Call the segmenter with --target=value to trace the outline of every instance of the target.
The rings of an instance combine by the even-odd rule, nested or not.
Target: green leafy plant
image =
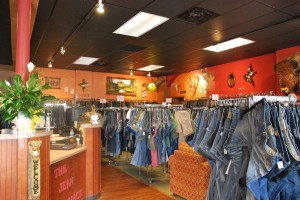
[[[0,90],[0,111],[2,115],[3,122],[10,122],[17,116],[19,112],[23,113],[25,117],[32,119],[35,115],[39,116],[43,115],[44,102],[48,100],[53,100],[56,98],[51,95],[47,95],[43,94],[43,90],[49,89],[51,88],[48,83],[41,85],[39,79],[38,73],[32,73],[29,78],[25,85],[23,84],[21,76],[18,73],[15,77],[12,85],[7,81],[0,81],[0,87],[4,89],[3,93]]]

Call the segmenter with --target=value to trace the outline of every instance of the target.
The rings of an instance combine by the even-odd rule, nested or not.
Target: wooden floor
[[[113,166],[111,166],[103,162],[101,167],[102,185],[102,190],[100,200],[171,200],[172,198],[145,184],[140,182],[132,177],[121,171],[117,169]]]

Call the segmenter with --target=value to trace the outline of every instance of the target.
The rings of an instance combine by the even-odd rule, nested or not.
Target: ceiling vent
[[[183,13],[177,16],[178,19],[191,23],[196,24],[198,25],[203,23],[209,20],[218,16],[220,15],[218,14],[213,12],[205,9],[203,8],[198,7],[194,7]]]
[[[146,48],[146,47],[134,45],[128,44],[124,46],[119,49],[123,51],[138,52]]]

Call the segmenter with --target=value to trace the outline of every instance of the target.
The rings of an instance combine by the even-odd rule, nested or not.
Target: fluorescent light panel
[[[140,68],[136,70],[145,71],[151,71],[165,67],[166,66],[154,65],[148,65],[148,66],[141,68]]]
[[[168,18],[156,15],[143,12],[140,12],[137,14],[129,20],[116,30],[112,33],[118,34],[131,36],[136,37],[138,37],[149,31],[170,19]]]
[[[84,65],[89,65],[98,60],[100,58],[86,57],[81,57],[77,59],[73,64]]]
[[[234,39],[221,43],[208,47],[204,48],[204,50],[214,51],[215,52],[219,52],[234,48],[245,45],[249,44],[254,42],[254,41],[239,37]]]

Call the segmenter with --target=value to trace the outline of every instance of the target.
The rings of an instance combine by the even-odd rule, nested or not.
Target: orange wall
[[[94,98],[98,99],[103,98],[116,100],[116,95],[106,95],[106,78],[109,76],[113,77],[132,78],[136,79],[137,87],[137,96],[125,96],[125,100],[142,101],[158,101],[159,103],[164,102],[166,98],[170,97],[175,98],[179,98],[177,97],[188,99],[199,98],[212,95],[211,94],[227,95],[246,94],[267,92],[274,91],[276,95],[283,95],[279,89],[278,79],[274,70],[275,63],[285,59],[295,52],[300,52],[300,46],[279,50],[274,53],[269,54],[252,58],[245,59],[234,62],[228,63],[207,68],[207,72],[215,76],[214,81],[208,81],[207,86],[203,81],[202,74],[202,70],[197,70],[183,74],[166,77],[167,80],[172,80],[165,84],[165,82],[158,87],[156,92],[152,93],[147,92],[147,97],[143,99],[141,93],[146,88],[141,85],[144,83],[148,83],[157,81],[157,78],[144,76],[132,76],[121,74],[104,73],[84,71],[74,70],[69,70],[42,68],[37,69],[43,77],[47,76],[61,78],[61,89],[52,89],[47,91],[48,94],[52,94],[58,98],[73,98],[74,95],[69,93],[73,89],[78,98]],[[191,78],[193,80],[194,76],[199,76],[200,80],[195,95],[191,96],[189,92],[188,82]],[[247,73],[247,69],[252,64],[253,69],[258,73],[254,77],[255,86],[244,80],[243,76]],[[228,75],[232,72],[234,73],[236,80],[235,86],[231,89],[227,84]],[[84,92],[79,85],[84,78],[88,84],[88,85]],[[174,86],[170,87],[172,83],[178,83],[178,91],[176,91]]]
[[[132,78],[136,79],[137,92],[137,96],[125,96],[125,100],[131,101],[129,100],[137,100],[156,101],[157,97],[157,92],[152,92],[154,93],[147,92],[147,97],[143,99],[142,96],[142,91],[146,89],[143,87],[143,83],[148,83],[155,82],[157,78],[152,77],[142,76],[133,76],[121,74],[103,73],[93,73],[93,98],[101,98],[112,99],[116,99],[116,95],[107,95],[106,92],[106,77],[115,77],[128,78]]]
[[[109,75],[111,77],[132,78],[136,79],[137,92],[137,96],[125,96],[125,100],[130,101],[130,100],[137,101],[157,101],[158,97],[158,94],[162,95],[165,91],[161,89],[165,86],[159,86],[158,91],[151,93],[147,92],[147,98],[142,98],[142,91],[147,89],[141,85],[144,83],[149,83],[154,82],[158,79],[154,77],[140,76],[133,76],[121,74],[103,73],[86,71],[74,70],[70,70],[42,68],[37,68],[36,71],[40,73],[40,77],[42,77],[44,82],[46,76],[50,77],[61,78],[61,85],[60,89],[52,89],[45,91],[45,93],[53,95],[58,98],[62,99],[73,99],[76,93],[78,98],[85,99],[95,98],[98,99],[102,98],[105,99],[116,100],[116,95],[106,95],[106,79]],[[85,78],[85,82],[89,84],[88,85],[83,92],[80,84]],[[74,94],[71,94],[72,89],[74,90]]]
[[[183,97],[186,99],[200,98],[202,97],[209,96],[212,94],[226,95],[243,94],[251,94],[251,92],[257,93],[274,91],[276,93],[278,86],[278,81],[274,70],[275,58],[275,54],[269,54],[267,55],[251,58],[207,68],[207,72],[214,75],[214,81],[207,81],[206,92],[205,91],[205,85],[203,82],[201,85],[202,70],[196,70],[188,73],[180,74],[172,83],[178,83],[179,89],[178,91],[175,91],[175,87],[170,87],[171,93],[171,97]],[[192,77],[197,75],[201,78],[198,85],[196,94],[192,97],[189,93],[188,88],[188,77]],[[245,81],[243,77],[247,72],[247,70],[250,64],[257,73],[254,77],[255,87],[250,83]],[[231,88],[227,85],[227,81],[228,77],[231,72],[234,73],[236,80],[235,86]]]
[[[264,93],[272,91],[277,95],[281,96],[284,95],[280,90],[279,86],[279,82],[276,74],[274,70],[274,65],[279,62],[287,58],[296,52],[300,52],[300,46],[296,46],[290,48],[282,49],[270,54],[241,60],[211,67],[207,68],[208,73],[214,74],[215,78],[214,81],[209,81],[207,87],[207,96],[210,96],[212,94],[226,95],[230,95],[258,93]],[[188,94],[188,82],[187,77],[191,77],[196,75],[201,76],[203,70],[196,70],[191,72],[182,74],[175,76],[170,76],[166,78],[172,81],[168,85],[171,92],[169,97],[183,97],[186,99],[200,98],[206,96],[200,90],[201,87],[198,86],[196,95],[192,97]],[[253,69],[258,73],[254,77],[255,86],[244,80],[243,76],[247,73],[247,68],[252,64]],[[227,85],[227,81],[228,77],[231,72],[233,72],[235,76],[236,80],[235,86],[231,88]],[[179,83],[179,91],[175,91],[175,87],[170,87],[172,83]],[[187,93],[182,94],[185,89]]]
[[[45,91],[45,93],[53,95],[57,98],[65,98],[70,99],[74,97],[75,96],[69,92],[72,90],[75,92],[75,75],[76,75],[74,70],[64,70],[45,68],[38,68],[34,71],[37,71],[42,79],[42,80],[44,84],[45,78],[46,77],[48,77],[61,78],[60,85],[60,89],[52,89]],[[67,89],[66,91],[64,90]]]

